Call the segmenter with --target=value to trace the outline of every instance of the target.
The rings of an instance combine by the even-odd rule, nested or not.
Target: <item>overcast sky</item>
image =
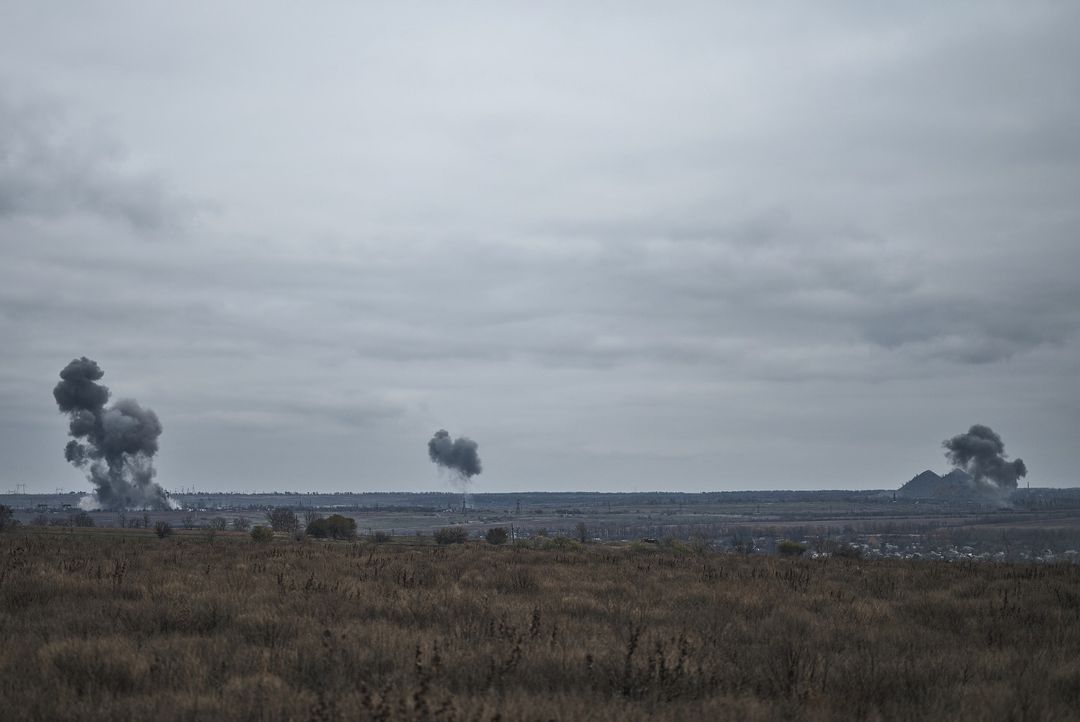
[[[447,488],[426,456],[426,441],[437,428],[476,439],[484,465],[475,490],[699,490],[769,488],[893,488],[923,469],[946,470],[941,441],[977,423],[991,425],[1029,466],[1031,486],[1077,486],[1080,446],[1080,3],[881,3],[437,2],[200,2],[2,0],[0,28],[0,491],[92,488],[63,458],[67,426],[50,393],[62,366],[78,355],[98,360],[115,398],[134,397],[161,417],[159,480],[168,489],[438,490]]]

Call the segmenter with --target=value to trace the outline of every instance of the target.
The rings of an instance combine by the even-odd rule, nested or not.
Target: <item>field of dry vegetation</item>
[[[473,543],[449,546],[277,540],[263,546],[241,536],[156,536],[91,532],[22,532],[0,535],[0,718],[7,720],[546,720],[717,719],[762,720],[1078,719],[1080,710],[1080,567],[815,560],[726,555],[681,549],[598,546],[541,549]]]

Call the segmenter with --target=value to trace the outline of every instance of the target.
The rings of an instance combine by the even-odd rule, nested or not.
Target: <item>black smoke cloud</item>
[[[158,438],[162,432],[162,425],[153,411],[142,407],[134,400],[122,399],[106,408],[111,393],[107,387],[98,383],[105,373],[95,361],[83,357],[71,361],[60,373],[61,380],[54,389],[53,394],[60,411],[70,415],[69,434],[74,438],[65,446],[65,458],[78,468],[88,468],[88,477],[95,487],[94,497],[101,508],[113,510],[132,508],[166,509],[171,507],[167,494],[153,479],[156,473],[151,460],[158,450]]]
[[[947,457],[952,464],[968,473],[977,482],[993,484],[1003,489],[1016,489],[1019,479],[1027,475],[1027,467],[1020,458],[1008,462],[1001,437],[988,426],[976,424],[971,427],[967,433],[955,436],[943,442]]]
[[[428,443],[429,458],[440,467],[452,471],[460,481],[467,484],[472,477],[482,472],[481,462],[478,453],[478,444],[469,438],[463,437],[452,439],[446,430],[438,430]]]

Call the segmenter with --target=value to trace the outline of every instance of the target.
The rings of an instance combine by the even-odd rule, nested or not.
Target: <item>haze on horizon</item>
[[[1051,2],[738,4],[565,3],[105,2],[7,3],[0,40],[0,490],[91,489],[63,457],[67,423],[50,395],[62,367],[84,354],[100,363],[114,398],[136,398],[162,420],[157,480],[168,490],[445,490],[425,446],[438,428],[477,440],[485,464],[474,491],[894,488],[923,469],[948,470],[940,442],[977,424],[990,425],[1028,465],[1031,486],[1075,486],[1080,465],[1080,203],[1080,4]]]

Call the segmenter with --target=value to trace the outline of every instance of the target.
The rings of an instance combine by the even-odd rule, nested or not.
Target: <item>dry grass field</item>
[[[449,546],[275,540],[266,546],[232,535],[155,537],[151,534],[39,532],[0,534],[0,717],[4,720],[632,720],[942,720],[1048,720],[1080,718],[1080,567],[890,562],[724,555],[677,549],[598,546],[538,549],[477,543]]]

